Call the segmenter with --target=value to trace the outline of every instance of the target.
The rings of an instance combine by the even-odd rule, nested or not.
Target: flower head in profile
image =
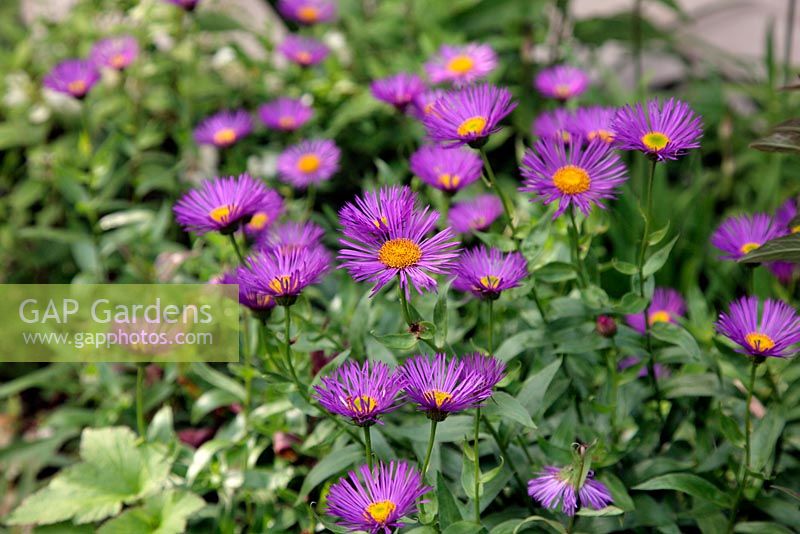
[[[315,387],[315,397],[322,406],[330,412],[350,418],[354,425],[369,426],[379,422],[379,417],[400,407],[397,397],[403,386],[403,382],[385,363],[374,361],[361,363],[350,361],[330,375],[321,379],[321,384]]]
[[[474,373],[478,375],[483,383],[487,399],[491,395],[493,388],[504,378],[505,366],[504,362],[490,355],[475,352],[465,355],[462,359],[466,375]]]
[[[274,226],[267,231],[261,234],[261,239],[258,243],[258,247],[263,250],[275,250],[281,253],[286,254],[293,250],[319,246],[324,235],[324,230],[319,226],[312,222],[298,222],[290,221]]]
[[[251,133],[252,129],[252,120],[249,114],[244,110],[237,110],[235,111],[223,111],[209,117],[202,121],[194,130],[194,138],[199,144],[212,145],[221,148],[230,147]]]
[[[373,96],[377,99],[393,106],[401,112],[420,94],[426,90],[426,86],[420,77],[415,74],[407,73],[403,72],[383,78],[375,80],[370,84],[370,89]]]
[[[252,311],[257,316],[265,319],[276,305],[275,299],[270,295],[256,290],[251,286],[243,281],[238,276],[236,271],[224,273],[215,283],[222,284],[238,284],[238,293],[239,303]]]
[[[783,235],[787,235],[796,233],[800,233],[800,224],[792,224],[798,216],[797,199],[795,198],[790,198],[784,202],[775,213],[775,226]]]
[[[398,279],[400,286],[408,297],[412,286],[419,292],[436,290],[437,282],[431,275],[448,273],[457,255],[457,246],[452,231],[448,228],[429,237],[436,225],[439,214],[427,207],[420,210],[415,208],[416,194],[404,191],[405,187],[398,190],[392,187],[377,194],[373,193],[346,205],[340,212],[340,221],[344,229],[339,258],[342,262],[341,267],[347,269],[356,281],[368,281],[376,283],[370,295],[374,295],[393,279]],[[380,206],[374,206],[375,199],[391,200]]]
[[[313,38],[289,34],[279,46],[278,49],[287,59],[303,67],[308,67],[316,65],[322,62],[329,55],[329,50],[327,46],[321,42]]]
[[[686,309],[685,301],[677,290],[669,288],[655,288],[652,299],[648,309],[649,324],[651,327],[655,324],[661,322],[672,323],[676,323],[678,317],[684,316]],[[641,313],[626,315],[626,321],[633,329],[642,334],[646,334],[645,319],[645,313]]]
[[[765,243],[782,235],[781,231],[776,227],[771,217],[766,214],[756,214],[751,216],[747,215],[734,216],[727,219],[716,229],[711,238],[711,243],[724,253],[721,259],[737,260],[760,247]]]
[[[730,304],[729,313],[721,313],[715,326],[718,332],[740,346],[736,351],[755,357],[791,357],[796,351],[792,349],[800,340],[800,317],[792,306],[780,300],[769,299],[761,303],[757,297],[742,297]]]
[[[197,6],[201,0],[161,0],[165,2],[172,4],[181,8],[189,12],[193,11]]]
[[[282,97],[266,103],[261,106],[258,111],[261,121],[269,128],[286,132],[294,131],[300,128],[308,122],[313,117],[313,110],[300,99],[295,99]]]
[[[523,158],[521,171],[524,178],[523,186],[519,190],[535,193],[545,205],[558,200],[559,206],[555,214],[556,217],[574,204],[587,216],[593,204],[605,208],[602,200],[616,198],[617,189],[627,178],[626,168],[619,156],[609,144],[599,139],[585,143],[569,143],[555,139],[541,139],[534,145],[533,150],[528,150]]]
[[[612,125],[616,112],[616,108],[597,106],[577,108],[566,125],[572,135],[591,141],[598,138],[608,143],[612,143],[615,137],[612,129]]]
[[[541,95],[547,98],[551,98],[563,101],[576,97],[583,93],[588,88],[589,82],[589,78],[587,74],[579,68],[567,65],[558,65],[543,70],[537,74],[534,80],[534,86]]]
[[[337,18],[337,4],[336,0],[279,0],[277,6],[279,11],[282,16],[299,24],[308,25],[331,22]]]
[[[388,534],[404,525],[402,519],[417,512],[417,500],[433,488],[424,485],[422,476],[416,468],[404,461],[392,462],[388,464],[379,461],[370,472],[368,465],[362,465],[357,472],[352,471],[329,488],[327,514],[341,519],[338,524],[352,531],[365,531],[371,534],[383,533]]]
[[[235,232],[242,222],[247,222],[271,196],[271,190],[262,182],[244,174],[237,177],[222,177],[204,181],[199,187],[188,192],[175,204],[174,209],[177,222],[187,230],[201,235],[213,231],[229,234]]]
[[[478,406],[492,394],[491,387],[487,387],[484,376],[476,365],[468,366],[466,362],[457,358],[447,359],[445,354],[439,353],[431,357],[427,355],[417,355],[406,360],[398,369],[405,382],[405,389],[407,397],[426,413],[427,417],[435,421],[442,421],[450,414]]]
[[[251,236],[256,236],[260,235],[276,221],[283,213],[285,209],[283,199],[274,189],[268,189],[261,198],[260,204],[248,222],[244,225],[244,229],[247,234]]]
[[[505,254],[497,249],[488,249],[483,245],[463,252],[454,270],[455,278],[453,286],[457,290],[471,293],[478,298],[494,300],[498,298],[503,291],[519,286],[521,281],[527,276],[527,263],[525,259],[520,253],[512,252]]]
[[[92,62],[86,60],[76,59],[69,59],[57,64],[45,77],[43,81],[44,86],[54,91],[72,96],[77,99],[83,99],[100,79],[100,73]]]
[[[410,168],[412,172],[428,185],[447,192],[453,193],[466,187],[480,178],[483,166],[481,159],[475,152],[454,148],[427,145],[420,148],[410,157]]]
[[[255,291],[273,297],[279,305],[291,305],[306,287],[318,283],[331,267],[331,258],[329,252],[322,246],[299,248],[283,253],[278,250],[263,251],[247,258],[245,265],[239,268],[237,274],[242,283],[246,284]]]
[[[468,234],[478,231],[483,231],[489,228],[492,224],[503,212],[503,208],[501,200],[496,196],[487,193],[479,195],[471,199],[464,201],[455,203],[448,213],[448,221],[452,229],[456,232],[462,234]]]
[[[497,55],[489,45],[478,43],[470,43],[462,46],[456,46],[444,45],[439,49],[438,54],[425,64],[425,69],[431,82],[435,84],[447,82],[457,85],[462,85],[474,82],[485,77],[497,67]]]
[[[574,466],[569,466],[562,468],[546,465],[536,478],[531,479],[528,483],[528,494],[535,500],[548,509],[556,510],[560,507],[562,512],[569,516],[574,516],[578,508],[589,508],[597,510],[604,508],[612,503],[612,497],[607,487],[602,483],[594,479],[594,472],[589,471],[583,481]]]
[[[424,117],[423,122],[431,140],[447,145],[469,144],[474,147],[482,146],[490,135],[500,130],[499,122],[512,112],[516,105],[511,99],[511,94],[507,89],[488,84],[468,85],[461,89],[446,92],[442,97],[435,101],[429,113]]]
[[[683,156],[691,149],[699,148],[703,132],[701,118],[684,102],[671,98],[662,103],[657,99],[649,100],[645,107],[641,103],[634,105],[628,105],[618,110],[613,121],[612,128],[618,149],[640,151],[655,161],[674,160]]]
[[[129,66],[139,55],[139,46],[137,41],[133,36],[126,35],[124,36],[112,37],[103,39],[95,43],[90,53],[91,61],[98,67],[106,67],[118,70],[123,70]]]
[[[409,110],[412,115],[421,121],[433,110],[433,104],[447,92],[443,89],[437,88],[432,89],[428,89],[416,95],[411,104]]]
[[[550,111],[546,111],[537,116],[532,125],[532,134],[541,139],[553,138],[567,142],[571,141],[577,128],[575,115],[572,111],[560,108]]]
[[[621,371],[642,364],[642,358],[635,356],[629,356],[620,360],[618,364],[618,369]],[[665,366],[656,362],[653,367],[656,379],[667,378],[670,374],[669,369]],[[647,366],[643,365],[640,369],[637,378],[643,378],[647,377],[649,372]]]
[[[286,183],[290,184],[299,189],[304,189],[311,185],[318,184],[328,180],[339,170],[340,150],[332,140],[323,139],[305,140],[289,147],[280,154],[277,161],[277,169],[279,178]]]

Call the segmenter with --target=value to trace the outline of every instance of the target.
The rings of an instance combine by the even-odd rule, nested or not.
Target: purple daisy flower
[[[742,297],[730,304],[729,314],[721,313],[715,326],[717,331],[742,347],[736,351],[756,357],[789,357],[795,352],[791,347],[800,341],[800,317],[792,306],[782,301],[769,299],[761,303],[757,297]]]
[[[377,197],[392,198],[396,203],[383,205],[377,213],[371,205],[376,197],[374,193],[352,204],[348,203],[340,213],[340,221],[344,229],[339,257],[343,262],[340,267],[347,269],[355,280],[375,282],[371,295],[375,294],[394,278],[398,278],[400,286],[408,297],[412,286],[421,294],[423,290],[435,291],[438,282],[430,275],[448,273],[457,255],[457,246],[452,231],[448,228],[430,237],[426,236],[434,230],[439,214],[427,207],[422,210],[412,209],[417,197],[412,194],[410,211],[407,204],[408,192],[382,191]],[[351,221],[361,221],[362,225],[354,225]]]
[[[316,65],[320,63],[328,56],[329,50],[323,43],[310,37],[306,37],[293,34],[289,34],[279,46],[278,49],[287,59],[303,67],[308,67]]]
[[[417,512],[417,500],[433,488],[424,485],[420,472],[405,461],[393,462],[388,463],[378,462],[371,472],[366,464],[359,467],[360,478],[354,470],[331,486],[327,498],[329,515],[341,518],[340,525],[353,531],[364,531],[375,534],[381,531],[385,534],[390,534],[392,530],[403,526],[402,518]]]
[[[276,305],[276,301],[271,295],[259,292],[244,282],[238,277],[236,272],[227,272],[214,283],[223,284],[238,284],[238,293],[239,303],[244,306],[253,311],[255,315],[261,318],[266,318],[271,311]]]
[[[211,231],[218,231],[224,234],[230,234],[237,230],[240,224],[255,214],[271,195],[271,190],[263,183],[243,173],[238,178],[224,177],[204,181],[199,188],[188,191],[173,207],[177,222],[187,230],[202,235]]]
[[[676,323],[678,317],[683,317],[686,311],[686,306],[684,300],[678,291],[670,288],[655,288],[648,312],[650,327],[659,322]],[[644,312],[635,314],[626,315],[626,321],[633,329],[642,334],[646,333]]]
[[[470,43],[462,46],[454,46],[444,45],[439,49],[438,54],[425,64],[425,69],[432,83],[449,82],[458,85],[468,84],[485,77],[497,67],[497,55],[489,45],[478,43]]]
[[[797,203],[797,199],[791,198],[786,200],[777,211],[775,215],[775,227],[785,235],[786,235],[800,232],[800,225],[792,226],[792,222],[798,216]]]
[[[313,109],[309,106],[303,103],[301,99],[295,99],[282,97],[262,105],[259,109],[259,115],[263,123],[269,128],[287,132],[295,131],[308,122],[313,117]]]
[[[629,356],[620,360],[618,364],[618,369],[621,371],[633,367],[642,363],[642,359],[635,356]],[[654,365],[654,372],[656,379],[667,378],[670,374],[669,369],[665,366],[656,362]],[[648,369],[646,365],[643,365],[638,374],[638,378],[643,378],[648,376]]]
[[[455,278],[453,287],[459,291],[468,292],[481,299],[497,299],[503,291],[519,286],[521,281],[527,276],[527,262],[521,254],[516,252],[505,254],[496,249],[488,249],[483,245],[463,252],[454,270]]]
[[[800,274],[800,266],[796,263],[780,261],[766,263],[765,265],[770,272],[777,278],[779,282],[785,285],[791,284]]]
[[[285,209],[283,199],[274,189],[268,189],[261,199],[260,204],[248,223],[244,225],[244,230],[248,235],[255,236],[262,234],[264,230],[274,223],[283,213]]]
[[[378,422],[381,415],[395,410],[403,404],[396,402],[396,397],[403,387],[403,381],[384,363],[367,361],[362,364],[350,361],[339,368],[330,376],[321,378],[321,385],[315,386],[315,397],[322,406],[330,412],[350,418],[356,426],[369,426]]]
[[[449,361],[444,353],[437,353],[432,359],[427,355],[417,355],[409,358],[400,366],[399,371],[405,382],[405,391],[408,398],[417,404],[420,410],[426,412],[427,417],[435,421],[442,421],[450,414],[478,406],[491,395],[491,388],[487,389],[484,376],[474,363],[468,367],[465,361],[454,358]]]
[[[483,231],[489,228],[494,221],[503,213],[503,208],[502,203],[499,198],[491,194],[481,194],[469,200],[455,203],[448,213],[448,221],[453,230],[458,233],[467,234],[477,231]]]
[[[432,111],[434,102],[442,97],[446,91],[442,89],[435,88],[426,90],[416,95],[412,101],[410,111],[412,115],[421,121]]]
[[[541,139],[554,138],[568,142],[572,139],[572,132],[577,128],[575,116],[573,112],[562,108],[558,108],[554,110],[541,113],[534,121],[532,125],[532,134]]]
[[[93,63],[89,61],[80,59],[69,59],[57,64],[45,77],[43,81],[43,85],[48,88],[61,93],[66,94],[78,99],[83,99],[97,82],[100,80],[100,74]]]
[[[414,211],[417,196],[409,187],[391,186],[382,188],[378,192],[368,191],[361,197],[356,197],[353,203],[347,203],[339,212],[340,223],[344,228],[345,235],[351,235],[361,241],[367,241],[374,237],[379,238],[389,238],[389,217],[394,217],[393,225],[409,219]]]
[[[423,146],[410,157],[410,170],[424,182],[438,189],[452,193],[466,187],[480,178],[483,166],[482,160],[476,153],[472,151],[434,146]]]
[[[370,89],[373,96],[377,99],[393,106],[402,113],[410,103],[420,94],[426,90],[426,86],[420,77],[415,74],[407,73],[403,72],[373,81],[370,85]]]
[[[242,283],[246,284],[254,291],[271,296],[281,305],[291,305],[307,286],[318,283],[330,268],[331,260],[329,252],[323,247],[318,245],[314,247],[298,248],[283,254],[277,250],[263,251],[246,259],[246,265],[239,268],[237,274]]]
[[[588,88],[589,82],[589,78],[587,74],[579,68],[567,65],[558,65],[543,70],[538,73],[534,80],[534,86],[541,95],[547,98],[557,99],[563,101],[576,97],[583,93]]]
[[[608,143],[614,142],[614,134],[612,128],[612,124],[617,108],[597,106],[589,106],[591,107],[578,108],[566,123],[566,127],[570,129],[572,134],[590,141],[598,138]]]
[[[594,203],[604,209],[603,199],[612,199],[616,197],[616,190],[627,178],[627,171],[619,156],[608,143],[598,139],[585,143],[569,143],[555,139],[540,139],[523,157],[521,171],[525,180],[520,190],[537,194],[542,202],[546,205],[558,200],[560,206],[553,217],[557,217],[572,205],[576,206],[587,216]]]
[[[277,161],[277,168],[279,179],[299,189],[306,189],[309,185],[318,184],[328,180],[339,170],[340,150],[332,140],[324,139],[306,140],[289,147],[280,154]]]
[[[319,246],[324,235],[324,230],[319,226],[312,222],[299,222],[289,221],[274,227],[262,234],[262,239],[258,242],[258,247],[263,250],[274,250],[286,255],[292,250],[305,248]]]
[[[777,228],[769,215],[760,213],[752,216],[744,215],[731,217],[727,219],[716,229],[711,238],[711,243],[725,254],[720,259],[738,260],[770,240],[782,236],[781,231]]]
[[[205,119],[195,128],[194,133],[195,140],[200,144],[212,145],[221,148],[229,147],[251,133],[252,129],[252,120],[249,114],[244,110],[237,110],[235,111],[222,111]]]
[[[133,36],[125,35],[127,36],[112,37],[100,40],[94,44],[90,53],[91,61],[98,67],[106,67],[118,70],[123,70],[129,66],[139,55],[139,46],[137,41]]]
[[[485,388],[488,392],[487,398],[492,395],[492,390],[504,377],[505,363],[490,355],[475,352],[465,355],[462,360],[466,374],[476,373],[481,379]]]
[[[305,25],[311,25],[319,23],[326,23],[335,20],[337,16],[337,2],[334,0],[279,0],[277,7],[282,16],[297,23]]]
[[[559,508],[568,516],[573,516],[578,509],[578,502],[581,508],[589,508],[597,510],[604,508],[612,503],[612,497],[607,487],[602,483],[594,479],[594,474],[591,470],[579,488],[580,481],[575,479],[579,476],[571,466],[563,468],[546,465],[536,478],[529,480],[528,485],[528,494],[535,500],[548,509],[555,510]]]
[[[689,149],[699,148],[702,135],[702,120],[685,102],[671,98],[662,104],[658,99],[649,100],[645,109],[640,102],[634,106],[628,105],[618,110],[613,121],[612,129],[616,137],[615,141],[620,149],[641,151],[655,161],[674,160],[686,154]]]
[[[430,112],[424,117],[423,122],[431,139],[436,142],[449,145],[468,144],[477,147],[485,143],[490,135],[500,130],[499,122],[514,110],[517,104],[511,101],[511,94],[507,89],[488,84],[469,85],[463,89],[446,92],[444,96],[434,102]]]
[[[196,7],[200,0],[161,0],[174,5],[182,8],[187,11],[193,11]]]

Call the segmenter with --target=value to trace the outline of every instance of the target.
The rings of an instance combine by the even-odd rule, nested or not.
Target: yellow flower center
[[[258,293],[251,293],[247,296],[252,300],[260,307],[265,307],[269,305],[272,300],[272,298],[270,295]]]
[[[590,131],[587,136],[590,141],[598,138],[602,140],[607,143],[613,142],[614,136],[610,131],[602,129],[597,129],[599,130]]]
[[[465,136],[473,134],[478,135],[482,135],[487,123],[487,119],[482,116],[474,116],[463,121],[457,128],[457,134],[460,136]]]
[[[454,397],[450,393],[438,390],[430,390],[424,393],[424,397],[430,400],[433,400],[437,407],[437,408],[441,408],[444,403],[448,401]]]
[[[499,277],[492,275],[487,275],[480,278],[480,282],[483,287],[487,289],[494,289],[498,288],[501,280]]]
[[[651,131],[642,136],[641,140],[645,146],[649,149],[653,151],[657,151],[661,150],[666,147],[669,142],[670,142],[670,138],[666,134],[659,132]]]
[[[439,183],[446,189],[453,189],[457,188],[460,182],[460,177],[457,175],[453,175],[446,173],[442,173],[438,178]]]
[[[113,67],[117,68],[121,68],[125,66],[126,62],[126,56],[123,54],[116,54],[111,58],[110,62]]]
[[[291,128],[295,127],[296,123],[294,117],[290,116],[282,116],[278,119],[278,123],[281,128]]]
[[[800,233],[800,225],[796,225],[798,226],[795,226],[790,229],[790,233],[794,234],[799,233]]]
[[[587,171],[580,167],[573,165],[567,165],[558,169],[553,176],[553,183],[562,193],[570,195],[579,194],[585,192],[590,188],[591,180]]]
[[[321,160],[316,154],[312,153],[308,153],[301,156],[297,159],[296,167],[299,171],[308,174],[317,171],[321,165]]]
[[[85,92],[87,88],[86,82],[82,80],[76,80],[69,83],[67,87],[70,93],[75,94],[81,94]]]
[[[571,94],[571,89],[569,85],[563,84],[555,86],[554,91],[555,95],[560,99],[564,99],[568,98]]]
[[[209,212],[209,216],[215,221],[219,223],[226,223],[230,215],[233,210],[233,206],[229,205],[224,205],[213,209]]]
[[[751,332],[744,337],[747,343],[753,350],[761,352],[771,349],[775,346],[774,340],[768,335],[758,332]]]
[[[276,293],[286,293],[293,290],[297,287],[297,281],[292,279],[291,275],[281,275],[274,278],[269,284],[269,288],[273,290]]]
[[[379,261],[388,267],[392,268],[401,269],[415,265],[422,258],[422,251],[420,247],[410,239],[404,238],[397,238],[385,242],[381,247],[378,253],[378,257]]]
[[[668,312],[663,310],[659,310],[654,312],[649,315],[649,323],[651,326],[657,323],[667,323],[671,322],[671,317]]]
[[[754,242],[747,242],[740,247],[740,252],[743,254],[747,254],[752,251],[757,249],[760,248],[761,244]]]
[[[486,225],[486,218],[483,216],[477,216],[471,221],[470,226],[473,228],[480,228]]]
[[[297,14],[299,19],[303,22],[308,23],[312,23],[317,21],[319,17],[319,10],[312,6],[303,6],[298,10]]]
[[[447,66],[447,70],[455,74],[462,75],[467,73],[473,69],[474,65],[474,60],[470,57],[466,55],[461,55],[453,58],[448,62]]]
[[[227,145],[233,143],[236,139],[236,132],[231,128],[226,128],[216,132],[213,137],[214,143],[220,145]]]
[[[269,221],[269,217],[266,213],[262,212],[258,212],[253,215],[248,226],[250,229],[257,230],[262,230]]]
[[[296,53],[296,59],[299,63],[304,64],[310,64],[312,59],[311,53],[307,51],[300,51]]]
[[[396,504],[389,500],[384,500],[371,503],[366,507],[365,514],[377,523],[382,524],[386,523],[390,515],[394,512],[397,507]]]
[[[375,398],[367,395],[361,395],[356,397],[351,397],[347,399],[347,406],[354,410],[361,413],[371,413],[377,406],[377,402]]]

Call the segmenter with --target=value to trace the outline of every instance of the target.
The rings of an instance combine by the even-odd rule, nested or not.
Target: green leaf
[[[441,473],[437,471],[437,496],[439,511],[438,513],[440,528],[445,529],[450,525],[463,519],[455,498],[447,486]]]
[[[793,118],[776,125],[767,136],[757,140],[750,144],[750,148],[766,152],[779,152],[800,154],[800,119]]]
[[[524,382],[520,391],[517,396],[517,400],[525,407],[528,413],[538,414],[541,408],[542,402],[550,384],[562,363],[562,359],[557,359],[530,377]]]
[[[446,282],[444,286],[439,288],[439,292],[436,304],[434,308],[433,321],[435,326],[434,343],[435,347],[444,347],[447,339],[448,327],[448,297],[450,286],[450,282]]]
[[[614,306],[614,312],[621,314],[634,314],[643,312],[647,306],[648,300],[638,295],[637,293],[629,292],[624,295]]]
[[[228,392],[243,402],[247,396],[244,388],[240,383],[226,375],[216,370],[204,363],[196,363],[191,366],[191,371],[210,384],[220,389]]]
[[[369,332],[376,340],[389,349],[403,351],[408,351],[414,348],[418,341],[417,337],[410,333],[389,334],[383,335],[379,335],[373,332]]]
[[[143,505],[127,510],[117,517],[107,522],[98,530],[98,534],[128,534],[134,532],[138,534],[180,534],[186,530],[186,523],[188,518],[205,506],[205,500],[190,492],[169,490],[163,493],[146,499]]]
[[[720,507],[729,507],[731,503],[728,495],[723,492],[712,483],[694,474],[682,473],[672,473],[655,477],[632,488],[639,491],[671,490],[682,492],[694,497],[706,500]]]
[[[654,246],[661,242],[668,232],[670,225],[669,220],[664,227],[650,234],[648,241],[649,246]]]
[[[234,395],[227,391],[216,389],[212,389],[203,393],[194,403],[191,408],[191,412],[190,419],[192,424],[197,423],[203,417],[210,412],[220,407],[227,406],[236,403],[239,399]]]
[[[755,522],[747,522],[737,523],[734,529],[734,532],[748,534],[791,534],[796,533],[796,531],[774,522],[753,521]]]
[[[334,475],[343,471],[359,460],[363,461],[364,451],[362,447],[356,444],[351,444],[339,450],[334,454],[327,455],[311,469],[302,484],[296,503],[299,504],[315,487],[329,479]]]
[[[630,275],[636,274],[638,270],[636,265],[632,263],[621,261],[613,257],[612,261],[612,265],[614,269],[623,274]]]
[[[608,506],[598,510],[587,508],[583,508],[576,513],[580,516],[599,517],[614,516],[623,514],[624,512],[622,509],[615,506]]]
[[[796,500],[800,502],[800,492],[791,489],[783,486],[777,485],[772,485],[772,488],[782,492]]]
[[[12,514],[8,520],[8,524],[49,524],[71,519],[78,524],[98,521],[119,513],[123,504],[127,504],[159,491],[165,484],[170,471],[170,462],[165,455],[148,445],[136,446],[137,436],[128,427],[112,427],[97,429],[87,429],[82,433],[80,452],[82,462],[62,470],[53,478],[48,486],[27,498]]]
[[[472,521],[460,521],[452,524],[442,531],[442,534],[485,534],[488,532],[483,526],[479,527]]]
[[[702,354],[697,342],[691,334],[685,329],[678,325],[665,322],[656,322],[651,329],[651,333],[655,338],[670,344],[680,347],[688,356],[697,361],[701,360]]]
[[[763,419],[757,423],[753,431],[752,440],[752,454],[751,469],[754,471],[761,471],[766,465],[775,448],[776,443],[782,433],[785,423],[781,408],[775,407],[769,409]]]
[[[534,523],[544,523],[560,534],[567,534],[565,527],[560,523],[554,520],[552,520],[539,516],[529,516],[517,524],[512,533],[516,534],[523,531],[523,527],[527,527]]]
[[[743,263],[759,263],[775,261],[784,261],[796,263],[800,263],[800,233],[795,233],[768,241],[759,247],[738,260]]]
[[[676,235],[672,240],[647,259],[643,268],[643,274],[645,278],[657,272],[666,262],[672,249],[680,236]]]
[[[172,408],[166,404],[154,415],[147,429],[147,440],[165,443],[171,442],[175,437]]]
[[[530,415],[524,406],[517,399],[505,392],[501,391],[496,391],[487,403],[483,410],[487,416],[498,416],[508,420],[516,422],[528,428],[533,429],[537,428],[533,422]]]

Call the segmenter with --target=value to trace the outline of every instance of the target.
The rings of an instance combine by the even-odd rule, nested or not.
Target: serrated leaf
[[[730,499],[728,495],[723,492],[712,483],[696,475],[687,473],[672,473],[655,477],[632,488],[639,491],[671,490],[682,492],[694,497],[706,500],[721,507],[730,507]]]
[[[134,532],[138,534],[179,534],[185,531],[188,518],[205,506],[205,501],[198,496],[187,491],[170,491],[146,499],[143,505],[127,510],[117,517],[107,522],[98,530],[98,534],[128,534]]]
[[[676,235],[672,240],[647,259],[643,268],[643,273],[644,277],[650,276],[657,272],[666,262],[672,249],[680,236]]]

